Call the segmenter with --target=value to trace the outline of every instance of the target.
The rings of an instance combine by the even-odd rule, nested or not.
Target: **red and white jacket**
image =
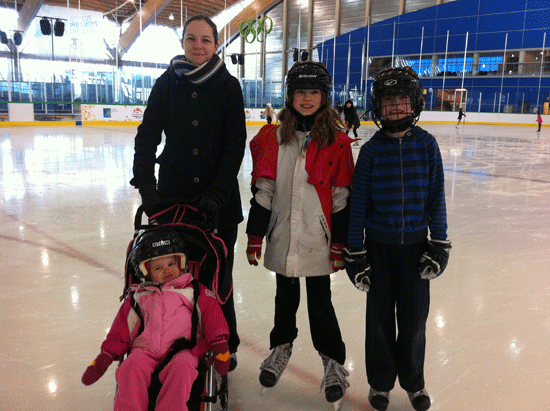
[[[272,125],[265,125],[249,144],[253,161],[252,182],[258,190],[254,196],[258,204],[271,211],[269,224],[266,235],[266,247],[264,264],[267,269],[290,277],[327,275],[333,272],[329,257],[333,226],[331,215],[346,207],[354,169],[353,157],[350,145],[352,141],[345,133],[339,132],[336,141],[328,147],[319,148],[313,140],[303,149],[307,133],[295,131],[296,140],[289,144],[279,145],[278,126]]]

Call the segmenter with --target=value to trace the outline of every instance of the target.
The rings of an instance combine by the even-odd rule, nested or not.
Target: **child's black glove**
[[[451,248],[451,242],[446,240],[427,240],[426,244],[426,248],[419,262],[419,272],[422,279],[429,280],[436,278],[443,273],[447,265]]]
[[[367,253],[367,250],[352,252],[348,248],[344,248],[343,253],[345,268],[349,278],[356,288],[362,291],[368,292],[371,284],[370,279],[372,271],[366,257]]]

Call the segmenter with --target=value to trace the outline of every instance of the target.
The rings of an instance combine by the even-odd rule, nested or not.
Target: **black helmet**
[[[158,257],[165,256],[175,255],[180,257],[180,264],[181,268],[186,268],[186,260],[187,260],[184,241],[174,230],[167,228],[152,228],[138,235],[134,241],[130,255],[130,259],[136,273],[142,282],[148,279],[149,274],[145,264],[146,262]]]
[[[423,87],[416,73],[410,66],[385,69],[379,73],[372,84],[371,91],[371,104],[376,125],[384,131],[393,132],[399,132],[404,131],[416,124],[423,108],[424,102],[422,94]],[[411,105],[410,113],[404,118],[397,120],[390,120],[383,117],[382,112],[382,102],[385,97],[403,95],[410,97]]]
[[[329,71],[322,62],[305,61],[303,62],[297,62],[292,66],[287,75],[286,81],[287,91],[298,89],[320,89],[328,93],[331,87],[331,79]]]

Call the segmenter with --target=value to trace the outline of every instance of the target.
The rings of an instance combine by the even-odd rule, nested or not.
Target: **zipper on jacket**
[[[405,217],[404,213],[405,199],[404,178],[403,164],[402,147],[402,142],[403,138],[401,137],[399,140],[400,163],[401,172],[402,200],[402,206],[401,210],[402,220],[402,233],[401,244],[404,244],[405,228]]]

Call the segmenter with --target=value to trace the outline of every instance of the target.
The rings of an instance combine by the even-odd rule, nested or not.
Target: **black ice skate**
[[[321,389],[325,386],[325,394],[326,400],[332,404],[335,411],[340,410],[343,401],[343,397],[346,390],[350,385],[346,377],[349,377],[349,372],[340,364],[334,360],[320,353],[325,371],[321,385]]]
[[[377,391],[371,387],[369,393],[368,398],[369,402],[375,411],[384,411],[387,409],[389,402],[389,392],[383,391]]]
[[[426,390],[422,388],[422,390],[415,392],[407,392],[411,403],[413,407],[416,411],[426,411],[430,408],[431,404],[431,400]]]
[[[261,372],[259,379],[262,386],[262,394],[264,393],[266,388],[271,388],[275,386],[287,365],[292,352],[292,343],[286,343],[277,346],[273,349],[269,357],[264,360],[260,367]]]

